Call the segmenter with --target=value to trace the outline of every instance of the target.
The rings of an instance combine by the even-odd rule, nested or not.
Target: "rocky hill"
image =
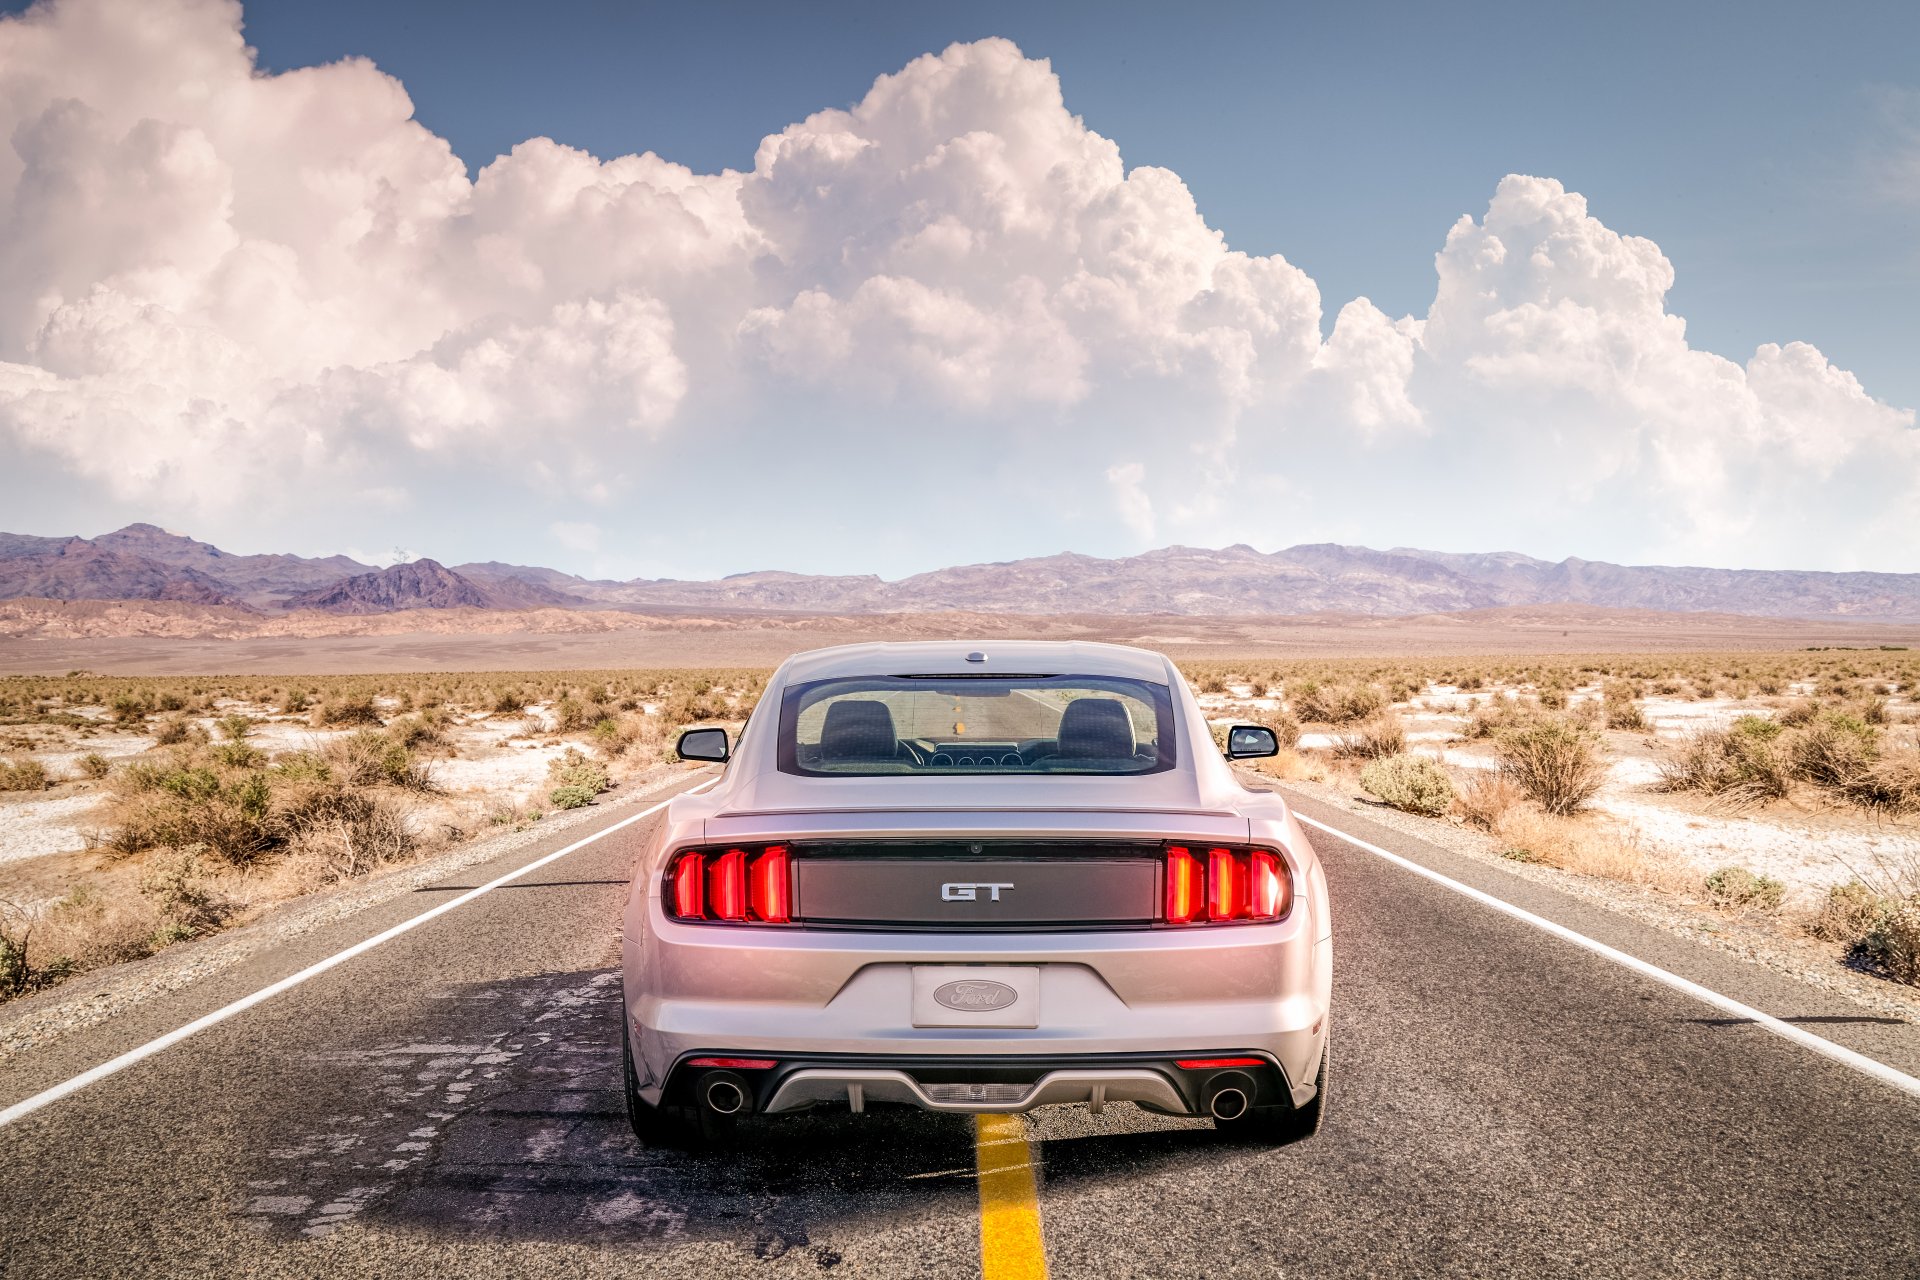
[[[381,571],[344,556],[237,555],[151,525],[139,524],[91,539],[0,534],[0,598],[184,600],[353,614],[424,609],[642,609],[677,611],[842,614],[963,612],[1074,615],[1292,616],[1331,613],[1385,617],[1572,603],[1613,609],[1894,622],[1920,621],[1920,575],[1621,565],[1573,558],[1553,563],[1510,552],[1469,554],[1311,543],[1265,553],[1243,544],[1217,549],[1174,546],[1114,560],[1069,553],[1005,562],[953,566],[890,582],[873,575],[814,575],[762,570],[712,581],[587,579],[548,568],[489,561],[447,567],[427,559]]]

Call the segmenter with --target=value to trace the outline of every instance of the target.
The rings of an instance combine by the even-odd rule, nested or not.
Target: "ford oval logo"
[[[992,980],[971,979],[951,982],[938,987],[933,993],[933,999],[942,1006],[961,1012],[988,1012],[1002,1010],[1018,1002],[1018,993],[1012,986]]]

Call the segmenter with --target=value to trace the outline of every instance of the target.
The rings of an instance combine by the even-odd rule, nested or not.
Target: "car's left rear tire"
[[[692,1149],[703,1145],[711,1138],[682,1107],[655,1107],[645,1102],[641,1094],[632,1052],[630,1036],[623,1014],[622,1023],[622,1077],[625,1108],[631,1130],[644,1147]]]

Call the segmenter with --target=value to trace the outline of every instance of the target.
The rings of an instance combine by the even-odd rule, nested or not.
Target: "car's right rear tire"
[[[1299,1107],[1261,1107],[1252,1109],[1236,1119],[1214,1121],[1217,1130],[1248,1141],[1284,1145],[1305,1140],[1318,1132],[1323,1124],[1328,1088],[1329,1042],[1324,1048],[1316,1077],[1316,1093],[1309,1102]]]

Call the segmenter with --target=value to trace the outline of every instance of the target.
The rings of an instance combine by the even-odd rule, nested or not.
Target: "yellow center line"
[[[1032,1148],[1027,1140],[1024,1117],[1016,1115],[981,1114],[976,1117],[981,1251],[983,1280],[1045,1280],[1048,1273],[1042,1237]]]

